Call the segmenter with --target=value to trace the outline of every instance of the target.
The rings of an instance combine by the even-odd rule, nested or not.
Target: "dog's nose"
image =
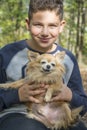
[[[52,67],[49,65],[46,66],[48,70],[49,69]]]

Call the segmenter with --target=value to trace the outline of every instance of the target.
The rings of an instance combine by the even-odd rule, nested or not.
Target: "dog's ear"
[[[30,61],[35,60],[40,54],[36,52],[30,51],[29,49],[28,53],[28,57]]]
[[[60,51],[62,52],[57,53],[55,56],[58,62],[62,62],[65,56],[65,51]]]

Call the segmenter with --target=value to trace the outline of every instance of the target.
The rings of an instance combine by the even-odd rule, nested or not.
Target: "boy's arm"
[[[68,63],[70,67],[69,69],[73,70],[71,72],[71,73],[70,77],[68,81],[68,84],[64,85],[63,86],[60,93],[59,93],[53,97],[52,97],[51,101],[53,102],[54,101],[62,101],[62,100],[66,101],[70,103],[71,108],[75,108],[78,107],[83,106],[83,110],[81,114],[83,115],[86,111],[87,113],[87,97],[84,91],[83,84],[82,86],[82,81],[78,65],[76,58],[71,54],[71,58],[74,64],[73,68],[71,68],[71,63],[70,65],[68,61]]]
[[[84,106],[84,109],[82,113],[83,115],[87,110],[87,97],[84,91],[84,89],[82,84],[82,80],[78,65],[77,61],[76,60],[75,58],[74,60],[74,67],[72,73],[72,74],[69,81],[67,86],[71,89],[72,93],[72,99],[70,103],[72,107],[75,107]]]
[[[8,107],[12,104],[17,103],[19,103],[18,90],[16,89],[6,89],[0,88],[0,111]],[[6,81],[6,77],[5,72],[3,68],[3,59],[0,54],[0,83],[5,83]]]
[[[7,108],[12,105],[15,104],[19,103],[18,90],[12,89],[7,89],[7,90],[0,88],[0,111],[6,108]]]

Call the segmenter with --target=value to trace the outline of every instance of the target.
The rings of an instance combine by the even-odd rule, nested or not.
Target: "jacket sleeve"
[[[9,89],[11,88],[8,89],[0,88],[0,111],[16,103],[19,103],[18,90],[16,89]],[[0,56],[0,83],[5,83],[6,81],[6,75],[5,71],[3,67],[3,59],[1,55]]]
[[[84,89],[82,83],[81,75],[79,69],[78,64],[75,58],[74,59],[74,67],[72,73],[72,74],[68,83],[68,87],[72,90],[73,97],[72,95],[71,105],[72,107],[76,107],[83,106],[83,110],[81,114],[83,115],[87,110],[87,97],[84,91]]]

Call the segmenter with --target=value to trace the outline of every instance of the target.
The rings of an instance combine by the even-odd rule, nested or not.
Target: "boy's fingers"
[[[29,85],[28,88],[32,90],[38,89],[42,88],[41,89],[45,87],[41,87],[38,83],[38,85],[32,84],[34,85]]]
[[[34,90],[36,91],[31,91],[30,90],[29,95],[33,96],[38,95],[45,92],[45,90]]]
[[[61,100],[57,97],[53,97],[50,101],[51,102],[55,101],[59,101]]]
[[[31,96],[29,97],[29,101],[36,103],[40,103],[41,102],[37,99]]]

